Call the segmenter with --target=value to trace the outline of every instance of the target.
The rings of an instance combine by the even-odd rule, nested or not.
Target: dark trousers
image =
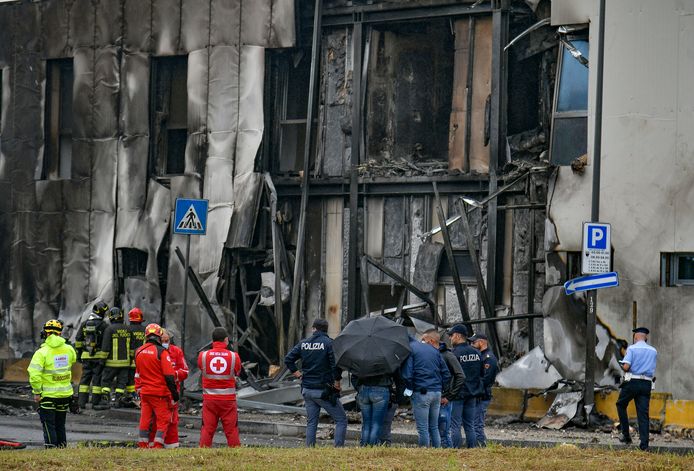
[[[475,429],[475,421],[477,413],[479,398],[475,397],[465,397],[467,398],[452,401],[451,430],[451,439],[453,448],[462,448],[463,444],[461,430],[461,426],[465,433],[465,443],[467,448],[474,448],[478,446]]]
[[[624,383],[621,388],[619,397],[616,403],[616,407],[618,412],[620,423],[621,432],[624,437],[629,437],[629,421],[627,413],[627,408],[630,401],[634,400],[636,409],[641,449],[647,449],[649,441],[649,406],[652,382],[645,380],[634,379]]]
[[[67,443],[65,426],[67,413],[71,399],[71,397],[61,398],[56,398],[42,397],[40,403],[38,412],[41,420],[43,431],[44,441],[46,448],[59,447],[66,447]]]
[[[91,391],[93,395],[101,395],[101,384],[103,368],[103,362],[100,360],[83,360],[82,363],[83,372],[80,380],[79,393],[90,393],[90,383],[91,385]]]
[[[110,394],[112,384],[115,379],[115,394],[124,394],[128,382],[130,367],[120,367],[116,368],[112,367],[105,367],[103,371],[101,385],[103,394]]]

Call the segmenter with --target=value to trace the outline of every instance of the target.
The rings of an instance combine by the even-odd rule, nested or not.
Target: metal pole
[[[186,349],[186,345],[185,341],[186,337],[186,325],[187,311],[188,289],[188,273],[189,269],[190,247],[191,236],[187,235],[185,263],[184,276],[183,306],[182,319],[181,346],[181,348],[185,353]]]
[[[600,186],[601,140],[602,122],[603,78],[604,50],[605,8],[605,0],[600,0],[599,10],[598,43],[596,66],[596,88],[595,111],[594,139],[592,157],[593,161],[592,170],[592,191],[591,222],[599,222]],[[584,404],[586,420],[586,424],[589,424],[588,418],[594,406],[595,360],[596,330],[597,290],[589,290],[587,298],[586,329],[586,354]]]

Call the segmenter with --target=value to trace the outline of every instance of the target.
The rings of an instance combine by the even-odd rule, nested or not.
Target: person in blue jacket
[[[479,402],[475,422],[475,432],[478,446],[482,447],[486,447],[486,436],[484,430],[486,414],[492,398],[492,387],[498,372],[499,372],[498,361],[494,354],[488,346],[488,337],[483,333],[477,333],[468,339],[474,348],[480,351],[480,354],[483,365],[483,375],[482,380],[484,392]]]
[[[316,319],[313,323],[313,335],[300,341],[285,357],[285,364],[294,376],[302,380],[302,394],[304,398],[307,415],[306,446],[315,447],[318,422],[321,407],[326,410],[336,423],[334,442],[337,447],[344,446],[347,424],[347,417],[339,399],[340,381],[342,373],[340,369],[336,367],[331,338],[327,335],[328,323],[325,319]],[[301,371],[296,365],[301,360]]]
[[[468,448],[478,447],[474,426],[479,401],[484,393],[482,380],[484,368],[479,351],[470,345],[467,340],[468,334],[467,328],[461,324],[456,324],[448,332],[453,348],[453,353],[461,364],[465,377],[465,381],[457,399],[452,402],[451,433],[453,448],[462,448],[461,425],[465,432],[466,444]]]
[[[450,373],[447,366],[438,349],[427,343],[417,341],[414,337],[410,337],[410,345],[411,353],[401,367],[401,376],[406,388],[405,395],[411,396],[413,410],[418,436],[418,446],[423,447],[431,446],[437,448],[441,446],[438,424],[439,412],[443,387],[450,382]]]

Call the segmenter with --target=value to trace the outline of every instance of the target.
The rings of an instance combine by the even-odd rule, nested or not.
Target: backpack
[[[85,324],[84,331],[84,348],[92,357],[99,348],[101,343],[101,339],[99,337],[99,326],[103,321],[99,318],[95,316],[91,316]]]

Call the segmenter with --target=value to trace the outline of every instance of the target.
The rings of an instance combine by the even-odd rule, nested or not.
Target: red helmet
[[[152,323],[145,328],[145,336],[148,337],[153,335],[158,337],[161,339],[163,333],[162,329],[158,324]]]
[[[139,307],[135,307],[129,311],[128,317],[130,322],[134,322],[141,323],[143,320],[143,314]]]

